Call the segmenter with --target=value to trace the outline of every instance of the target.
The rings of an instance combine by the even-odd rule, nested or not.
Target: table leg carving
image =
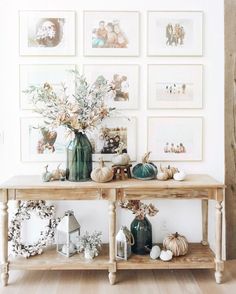
[[[202,239],[201,244],[205,246],[209,244],[208,241],[208,201],[207,199],[203,199],[202,202]]]
[[[215,264],[216,265],[215,278],[217,283],[221,283],[222,281],[224,267],[224,263],[222,260],[222,201],[217,201],[216,208],[216,245]]]
[[[115,242],[116,222],[116,202],[114,201],[109,201],[109,263],[115,266],[110,266],[109,271],[109,275],[108,275],[110,283],[111,285],[115,284],[116,278],[116,268],[115,249]]]
[[[3,286],[7,286],[8,282],[9,275],[8,272],[9,272],[8,265],[8,214],[7,195],[7,190],[3,191],[4,196],[3,197],[3,202],[1,203],[0,214],[1,219],[0,224],[1,224],[0,228],[1,236],[0,240],[1,244],[0,249],[1,247],[1,281]]]

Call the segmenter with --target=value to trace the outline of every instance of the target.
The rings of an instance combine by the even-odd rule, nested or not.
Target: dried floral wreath
[[[55,208],[53,205],[47,206],[45,201],[39,200],[40,201],[35,201],[29,200],[31,201],[20,201],[19,206],[10,223],[8,234],[8,240],[12,242],[12,250],[15,255],[20,255],[26,258],[39,254],[43,253],[43,248],[47,246],[48,244],[53,243],[55,235],[55,230],[57,226],[61,219],[59,218],[54,218]],[[31,212],[35,212],[37,216],[38,216],[42,219],[49,219],[49,224],[45,228],[45,230],[40,232],[40,237],[38,241],[31,245],[26,245],[21,242],[21,233],[22,221],[31,219]]]

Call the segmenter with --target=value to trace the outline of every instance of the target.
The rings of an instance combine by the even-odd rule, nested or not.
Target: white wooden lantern
[[[127,260],[128,258],[131,254],[131,247],[134,243],[134,239],[132,234],[128,229],[126,226],[122,226],[116,236],[116,258]]]
[[[80,225],[76,219],[73,211],[66,211],[65,214],[60,222],[57,227],[57,252],[67,257],[69,257],[73,255],[77,252],[76,249],[76,244],[78,240],[80,233]]]

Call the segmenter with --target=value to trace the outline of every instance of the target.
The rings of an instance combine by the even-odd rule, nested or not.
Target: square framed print
[[[203,138],[203,121],[202,117],[148,117],[148,148],[151,152],[151,159],[159,161],[198,161],[202,160]]]
[[[84,11],[84,56],[139,56],[139,12],[135,11]]]
[[[75,11],[19,11],[19,25],[20,29],[19,38],[20,55],[23,56],[41,56],[64,55],[71,56],[75,55]]]
[[[101,157],[106,161],[110,161],[112,157],[116,152],[115,149],[119,146],[120,142],[124,144],[127,153],[129,154],[131,161],[136,161],[136,118],[132,117],[131,118],[125,117],[110,117],[103,120],[102,122],[92,133],[88,134],[89,139],[93,147],[93,161],[98,161]]]
[[[102,76],[107,80],[112,90],[106,95],[105,100],[106,104],[117,109],[137,109],[139,104],[139,65],[134,65],[128,64],[124,65],[118,64],[93,64],[89,65],[84,65],[83,69],[85,75],[88,79],[92,83]]]
[[[63,127],[59,127],[55,129],[46,128],[43,122],[43,118],[38,118],[26,117],[21,119],[20,123],[21,127],[21,160],[25,162],[39,162],[62,161],[66,161],[66,149],[67,141],[65,129]]]
[[[203,91],[202,87],[203,75],[203,65],[182,65],[176,64],[172,65],[156,64],[148,64],[148,108],[168,109],[191,108],[202,108],[202,101]]]
[[[75,85],[73,77],[73,73],[69,71],[76,70],[76,65],[68,64],[55,65],[53,64],[36,64],[32,65],[26,64],[21,64],[19,69],[20,79],[20,106],[21,110],[31,110],[34,108],[30,101],[30,95],[23,92],[32,85],[37,86],[43,85],[45,83],[49,83],[53,88],[56,93],[60,93],[62,84],[65,84],[68,90],[68,94],[73,94],[75,90]]]
[[[202,26],[203,13],[200,11],[148,11],[147,16],[147,40],[148,56],[202,56],[203,38],[203,24]]]

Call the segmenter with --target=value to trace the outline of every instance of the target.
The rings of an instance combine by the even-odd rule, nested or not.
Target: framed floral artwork
[[[151,159],[159,161],[198,161],[202,160],[203,138],[203,121],[202,117],[148,117],[148,148],[151,152]]]
[[[148,11],[147,16],[147,40],[148,56],[202,56],[203,38],[202,25],[203,13],[200,11]]]
[[[33,106],[30,101],[31,99],[29,94],[23,92],[31,86],[40,86],[46,83],[49,83],[57,94],[60,94],[62,84],[66,85],[68,94],[73,94],[75,89],[75,83],[74,85],[73,75],[71,71],[76,69],[76,66],[71,64],[63,64],[59,65],[49,64],[36,64],[32,65],[26,64],[22,64],[19,69],[20,81],[20,106],[21,110],[32,110]]]
[[[101,157],[106,161],[110,161],[112,157],[116,152],[115,149],[120,145],[118,144],[123,143],[125,147],[125,150],[129,155],[132,161],[136,161],[136,118],[132,117],[133,118],[121,117],[110,117],[105,119],[104,119],[102,123],[92,133],[88,134],[89,139],[93,147],[93,161],[98,161]]]
[[[84,11],[84,55],[89,56],[139,56],[139,12],[135,11]]]
[[[94,82],[98,79],[103,78],[107,80],[111,88],[110,92],[106,95],[105,100],[106,104],[117,109],[137,109],[139,102],[139,65],[132,65],[128,64],[124,65],[120,64],[115,65],[107,64],[88,64],[84,66],[84,73],[86,77],[90,82]]]
[[[149,64],[148,67],[148,109],[156,108],[160,109],[164,108],[168,109],[189,108],[202,108],[202,97],[203,93],[202,86],[202,81],[203,69],[202,65],[182,65],[176,64],[172,65],[156,64]]]
[[[20,51],[20,55],[25,56],[36,55],[66,55],[70,56],[75,55],[75,11],[19,11],[19,20],[20,34],[19,39]]]
[[[64,127],[59,127],[55,129],[46,128],[43,122],[43,118],[35,118],[27,117],[25,118],[21,118],[20,124],[21,126],[21,160],[25,162],[40,162],[47,161],[45,162],[56,161],[66,161],[66,145],[68,143]]]

